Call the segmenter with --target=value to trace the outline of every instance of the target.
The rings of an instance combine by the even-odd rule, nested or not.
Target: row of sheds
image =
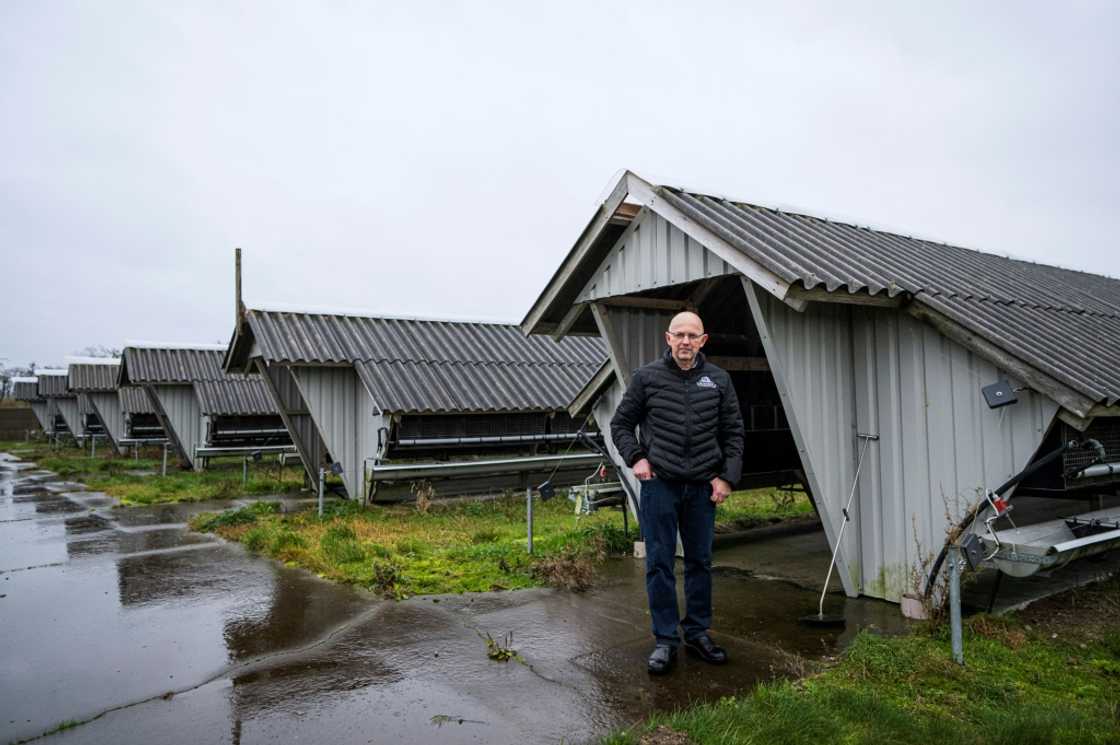
[[[567,414],[567,404],[605,362],[602,343],[593,337],[559,341],[525,336],[515,324],[392,318],[351,312],[295,312],[264,309],[243,309],[230,345],[135,343],[126,345],[120,359],[73,359],[66,370],[43,370],[35,381],[17,381],[16,395],[31,402],[49,434],[90,435],[89,422],[99,421],[114,448],[165,436],[183,464],[201,470],[212,456],[294,449],[313,484],[323,468],[336,463],[347,495],[357,499],[369,493],[371,467],[394,458],[452,460],[514,453],[521,455],[571,448],[580,425]],[[148,415],[161,432],[138,432],[139,413]],[[69,410],[89,412],[90,417],[69,416]]]
[[[142,387],[118,384],[119,360],[110,358],[69,358],[66,368],[36,370],[35,376],[15,378],[13,382],[13,398],[29,403],[44,433],[51,437],[69,436],[80,442],[89,437],[104,437],[115,452],[121,452],[130,444],[162,440],[165,436],[148,393]]]

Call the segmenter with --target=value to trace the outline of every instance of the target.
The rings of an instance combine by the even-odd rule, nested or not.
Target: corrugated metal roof
[[[393,360],[382,362],[357,361],[354,365],[377,406],[385,413],[461,413],[550,411],[563,410],[598,368],[599,364],[534,364],[426,363]]]
[[[992,343],[1097,402],[1113,405],[1120,397],[1120,280],[1108,277],[1022,261],[968,249],[687,192],[660,186],[657,191],[677,209],[786,281],[806,287],[894,296],[902,292],[942,313]]]
[[[119,371],[119,363],[71,363],[68,368],[69,388],[73,391],[84,392],[116,390]]]
[[[222,380],[225,376],[222,369],[223,350],[216,348],[160,347],[135,345],[126,347],[122,355],[120,380],[122,384],[185,384],[201,380]]]
[[[542,337],[526,337],[517,325],[478,322],[407,319],[370,316],[253,309],[246,312],[247,332],[235,337],[230,356],[243,365],[248,346],[254,343],[267,364],[324,365],[354,364],[378,406],[385,412],[438,413],[555,411],[565,409],[572,396],[584,385],[606,358],[602,341],[593,337],[571,337],[558,341]]]
[[[233,416],[274,415],[279,413],[272,401],[263,382],[258,378],[230,378],[220,380],[196,381],[193,386],[203,414]]]
[[[13,381],[12,397],[17,400],[28,401],[40,400],[40,396],[38,390],[38,382],[36,378],[15,378]]]
[[[155,409],[146,390],[139,386],[123,386],[118,389],[119,399],[121,403],[122,412],[127,415],[140,414],[156,414]]]
[[[367,316],[248,310],[247,320],[264,360],[269,363],[349,363],[357,361],[505,364],[600,364],[606,355],[601,341],[592,337],[572,337],[556,341],[546,337],[527,337],[514,324],[401,319]]]
[[[68,376],[66,371],[39,371],[38,378],[38,392],[41,397],[73,397],[75,394],[68,390]]]

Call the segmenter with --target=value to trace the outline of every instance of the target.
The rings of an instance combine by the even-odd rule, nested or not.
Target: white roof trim
[[[220,343],[195,343],[173,342],[131,341],[125,341],[125,348],[152,349],[185,350],[211,351],[218,350],[224,351],[228,348],[228,344]]]
[[[383,313],[367,309],[321,306],[304,306],[281,303],[267,303],[247,306],[247,311],[275,312],[314,315],[327,315],[356,317],[385,320],[455,323],[467,323],[509,326],[518,326],[517,320],[476,317],[455,316],[435,317]]]
[[[100,357],[68,356],[63,359],[69,365],[82,364],[91,365],[120,365],[120,358]]]
[[[50,376],[61,376],[68,375],[68,370],[59,368],[44,368],[35,370],[37,377]]]
[[[10,379],[10,383],[38,383],[38,378],[34,377],[14,377]]]

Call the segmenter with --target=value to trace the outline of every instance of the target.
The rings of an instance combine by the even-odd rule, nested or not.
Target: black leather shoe
[[[698,656],[704,661],[710,664],[717,665],[725,664],[728,660],[728,656],[725,650],[715,644],[707,634],[702,634],[692,639],[686,640],[685,644],[688,650]]]
[[[676,649],[666,644],[657,644],[648,659],[647,667],[650,674],[661,675],[670,672],[675,662],[676,656]]]

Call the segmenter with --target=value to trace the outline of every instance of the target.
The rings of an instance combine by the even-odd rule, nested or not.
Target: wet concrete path
[[[230,506],[222,503],[119,509],[107,497],[0,458],[0,743],[37,737],[66,722],[83,723],[42,739],[52,743],[464,742],[507,743],[587,742],[658,711],[727,695],[788,670],[790,653],[814,656],[833,652],[857,631],[852,622],[841,634],[798,626],[795,618],[815,607],[815,593],[786,581],[758,579],[742,568],[788,548],[757,544],[717,552],[716,601],[715,631],[734,659],[727,667],[713,668],[685,657],[672,677],[651,680],[643,670],[650,643],[640,562],[625,558],[607,563],[592,591],[580,595],[546,590],[414,598],[397,604],[329,583],[185,528],[192,513]],[[896,606],[837,598],[853,621],[898,627]],[[498,638],[510,632],[525,663],[489,661],[480,633]],[[805,577],[823,576],[819,549],[802,551]]]

